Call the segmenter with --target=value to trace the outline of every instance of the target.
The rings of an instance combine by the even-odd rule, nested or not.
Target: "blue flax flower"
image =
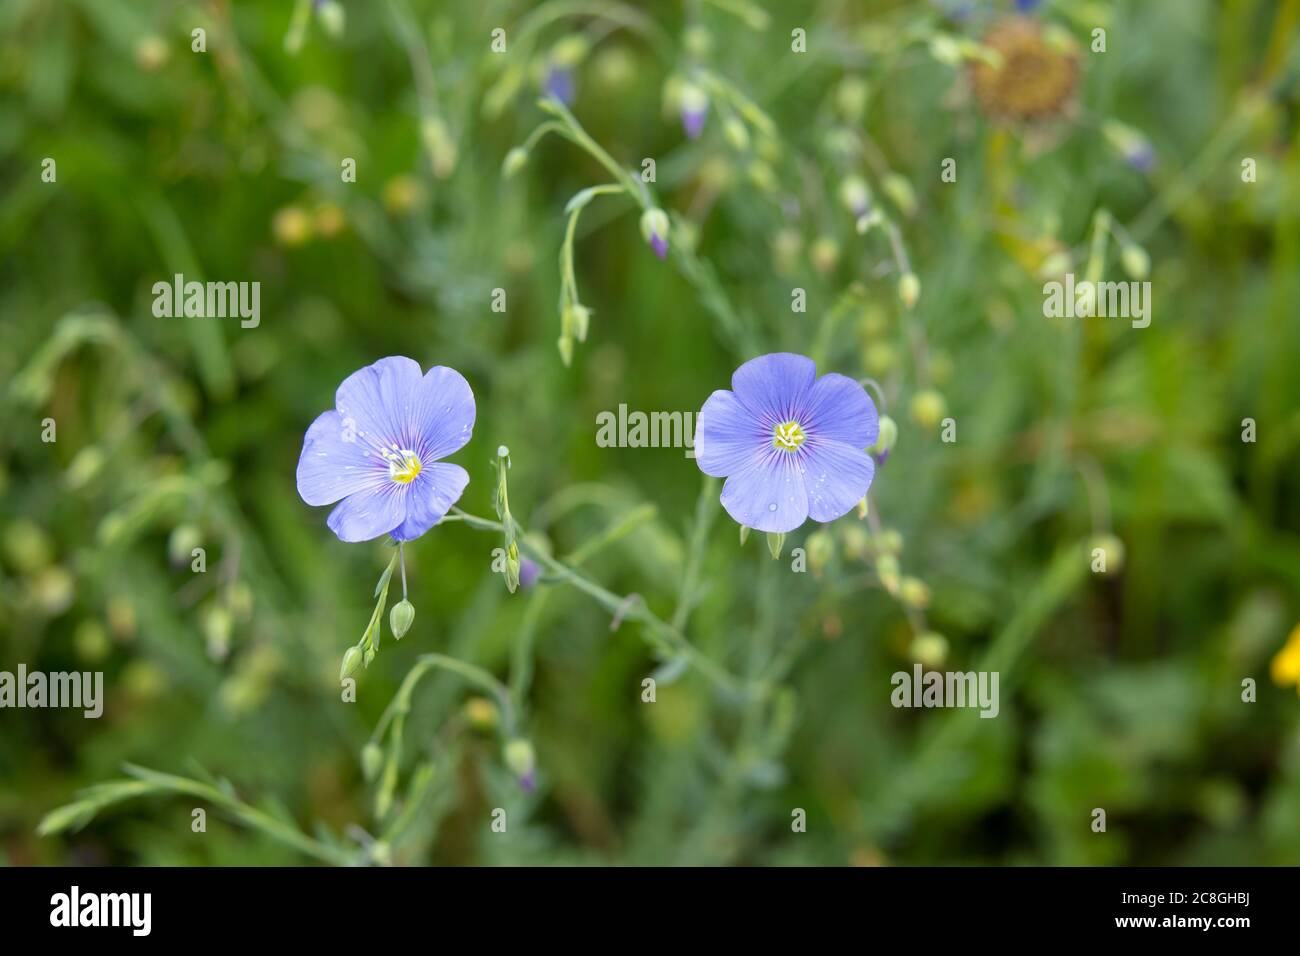
[[[867,494],[876,466],[865,449],[877,441],[879,425],[876,407],[861,384],[836,372],[817,377],[814,361],[802,355],[775,352],[744,363],[732,376],[732,390],[714,390],[699,414],[695,439],[696,461],[707,475],[726,478],[720,501],[731,517],[740,524],[763,532],[782,533],[796,529],[808,518],[827,523],[847,513]]]
[[[476,412],[474,395],[460,372],[437,365],[422,375],[419,364],[407,357],[386,357],[348,376],[336,391],[336,409],[322,413],[308,429],[297,469],[297,488],[305,503],[315,506],[338,503],[327,519],[327,526],[344,542],[359,542],[390,534],[397,542],[415,539],[434,526],[460,497],[470,478],[462,467],[439,460],[461,449],[471,438]]]

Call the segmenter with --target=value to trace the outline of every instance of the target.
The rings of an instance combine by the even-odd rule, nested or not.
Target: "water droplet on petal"
[[[777,509],[777,504],[772,502],[769,506],[769,511],[774,513]]]

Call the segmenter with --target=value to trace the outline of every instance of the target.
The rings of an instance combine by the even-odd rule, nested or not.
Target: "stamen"
[[[787,452],[795,452],[807,437],[798,421],[791,420],[777,425],[774,430],[773,443],[775,447]]]
[[[385,450],[383,454],[389,465],[389,475],[393,481],[404,484],[412,482],[420,473],[422,464],[415,452],[409,449],[397,449],[397,445],[393,445],[395,451],[389,452]]]

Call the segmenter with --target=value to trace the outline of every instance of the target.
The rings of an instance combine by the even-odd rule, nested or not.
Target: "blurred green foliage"
[[[1009,3],[691,2],[625,6],[610,2],[350,2],[338,35],[305,3],[5,0],[0,23],[0,669],[104,670],[107,704],[99,721],[65,710],[0,710],[0,859],[29,863],[288,864],[313,859],[269,832],[289,824],[335,851],[402,863],[1129,864],[1300,863],[1300,697],[1269,680],[1269,664],[1300,614],[1300,138],[1300,5],[1292,0],[1049,1],[1034,15],[1079,51],[1078,88],[1054,117],[1027,125],[989,119],[972,97],[966,61]],[[386,547],[339,543],[294,491],[302,435],[348,373],[391,353],[460,369],[478,396],[476,437],[455,459],[471,472],[465,511],[491,517],[497,445],[510,446],[510,506],[535,546],[564,558],[635,515],[580,571],[615,596],[631,595],[758,694],[727,694],[691,667],[643,703],[653,626],[625,619],[555,574],[512,596],[490,566],[501,535],[450,522],[406,549],[415,626],[360,675],[357,703],[339,701],[338,660],[364,629]],[[678,449],[597,447],[596,414],[612,409],[695,412],[743,360],[777,349],[815,355],[821,369],[875,379],[901,434],[873,487],[872,515],[795,531],[778,562],[754,539],[744,546],[693,462]],[[536,99],[557,68],[574,83],[573,114],[599,146],[632,171],[655,158],[657,201],[673,215],[671,261],[650,254],[626,197],[593,200],[574,236],[574,271],[591,329],[566,368],[556,347],[565,202],[609,173],[563,137],[543,137],[509,179],[501,162],[546,117]],[[388,812],[359,757],[405,676],[431,651],[479,666],[524,693],[519,721],[536,751],[539,788],[525,793],[506,764],[490,693],[435,667],[411,690]],[[1042,267],[1053,258],[1121,281],[1127,243],[1149,254],[1153,322],[1044,319]],[[1001,715],[891,708],[890,674],[911,668],[918,634],[938,631],[944,668],[1001,672]],[[38,837],[37,823],[81,788],[119,777],[124,762],[205,781],[194,796],[108,800],[84,829]],[[151,285],[180,272],[188,279],[261,282],[261,323],[153,316]],[[840,196],[845,178],[862,176],[896,228],[857,233]],[[687,139],[671,106],[684,81],[704,86],[712,107],[701,138]],[[1155,168],[1135,170],[1106,132],[1117,124],[1150,142]],[[914,309],[899,305],[900,252],[921,282]],[[893,597],[886,552],[909,581],[910,607]],[[1107,574],[1092,572],[1090,546],[1110,531]],[[818,558],[808,574],[790,570],[797,547]],[[195,806],[212,810],[206,834],[190,830]],[[495,807],[508,811],[507,833],[490,830]],[[192,574],[189,554],[201,545],[208,570]]]

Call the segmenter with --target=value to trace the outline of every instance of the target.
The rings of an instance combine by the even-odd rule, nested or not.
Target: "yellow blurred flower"
[[[1300,623],[1291,632],[1286,643],[1272,660],[1270,673],[1273,681],[1280,686],[1292,684],[1297,685],[1297,692],[1300,693]]]

